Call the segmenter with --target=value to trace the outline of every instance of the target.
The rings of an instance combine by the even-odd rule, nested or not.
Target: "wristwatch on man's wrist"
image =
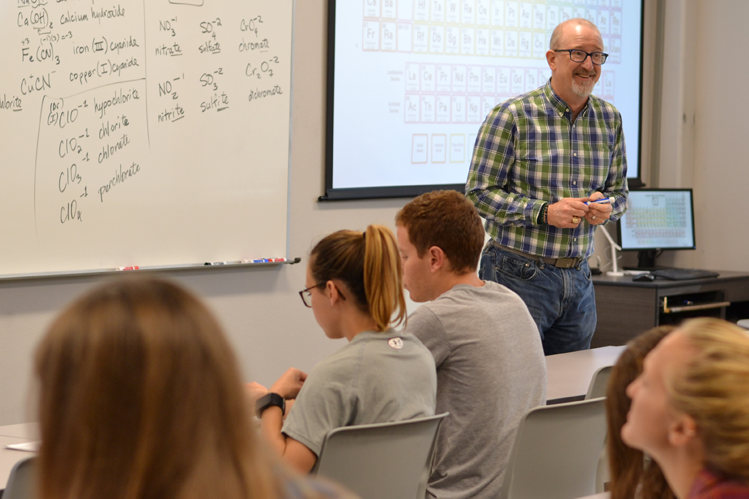
[[[263,412],[270,407],[275,406],[279,407],[282,411],[282,415],[285,415],[285,401],[283,397],[276,393],[270,392],[265,395],[261,397],[256,401],[255,408],[256,414],[259,419],[261,417]]]

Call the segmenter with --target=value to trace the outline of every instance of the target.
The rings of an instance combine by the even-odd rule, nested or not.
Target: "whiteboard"
[[[0,122],[2,154],[0,205],[0,276],[45,272],[71,272],[127,266],[163,266],[286,256],[287,244],[287,213],[293,0],[249,0],[240,2],[207,0],[12,0],[0,3]]]

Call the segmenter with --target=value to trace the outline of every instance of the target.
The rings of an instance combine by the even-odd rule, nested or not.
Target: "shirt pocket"
[[[555,149],[541,150],[524,149],[517,156],[514,168],[509,178],[510,192],[517,192],[528,196],[533,199],[537,199],[552,202],[558,200],[559,196],[567,195],[564,189],[571,176],[570,164],[559,150]]]
[[[580,177],[585,180],[588,193],[604,190],[612,162],[613,148],[606,143],[596,142],[593,143],[581,144],[578,165]]]

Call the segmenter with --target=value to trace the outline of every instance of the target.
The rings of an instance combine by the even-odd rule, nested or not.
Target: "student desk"
[[[38,440],[38,425],[35,423],[26,423],[4,426],[0,426],[0,490],[4,489],[7,483],[8,477],[13,466],[18,462],[34,455],[34,453],[16,450],[6,449],[5,446],[11,444],[18,444]]]
[[[587,392],[593,374],[601,367],[614,365],[625,346],[609,346],[574,352],[546,356],[547,372],[547,404],[567,402],[583,399]]]
[[[670,281],[659,278],[651,282],[636,282],[631,275],[617,277],[602,275],[592,276],[596,297],[597,325],[591,346],[623,345],[638,334],[656,326],[666,324],[676,324],[689,317],[706,316],[720,317],[734,322],[749,317],[749,272],[718,271],[719,277],[679,281]]]

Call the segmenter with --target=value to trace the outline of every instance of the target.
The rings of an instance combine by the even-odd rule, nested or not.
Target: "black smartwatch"
[[[255,405],[255,409],[257,417],[260,418],[265,410],[270,407],[275,406],[279,407],[282,411],[282,415],[285,415],[285,401],[283,397],[276,393],[270,392],[257,400]]]

